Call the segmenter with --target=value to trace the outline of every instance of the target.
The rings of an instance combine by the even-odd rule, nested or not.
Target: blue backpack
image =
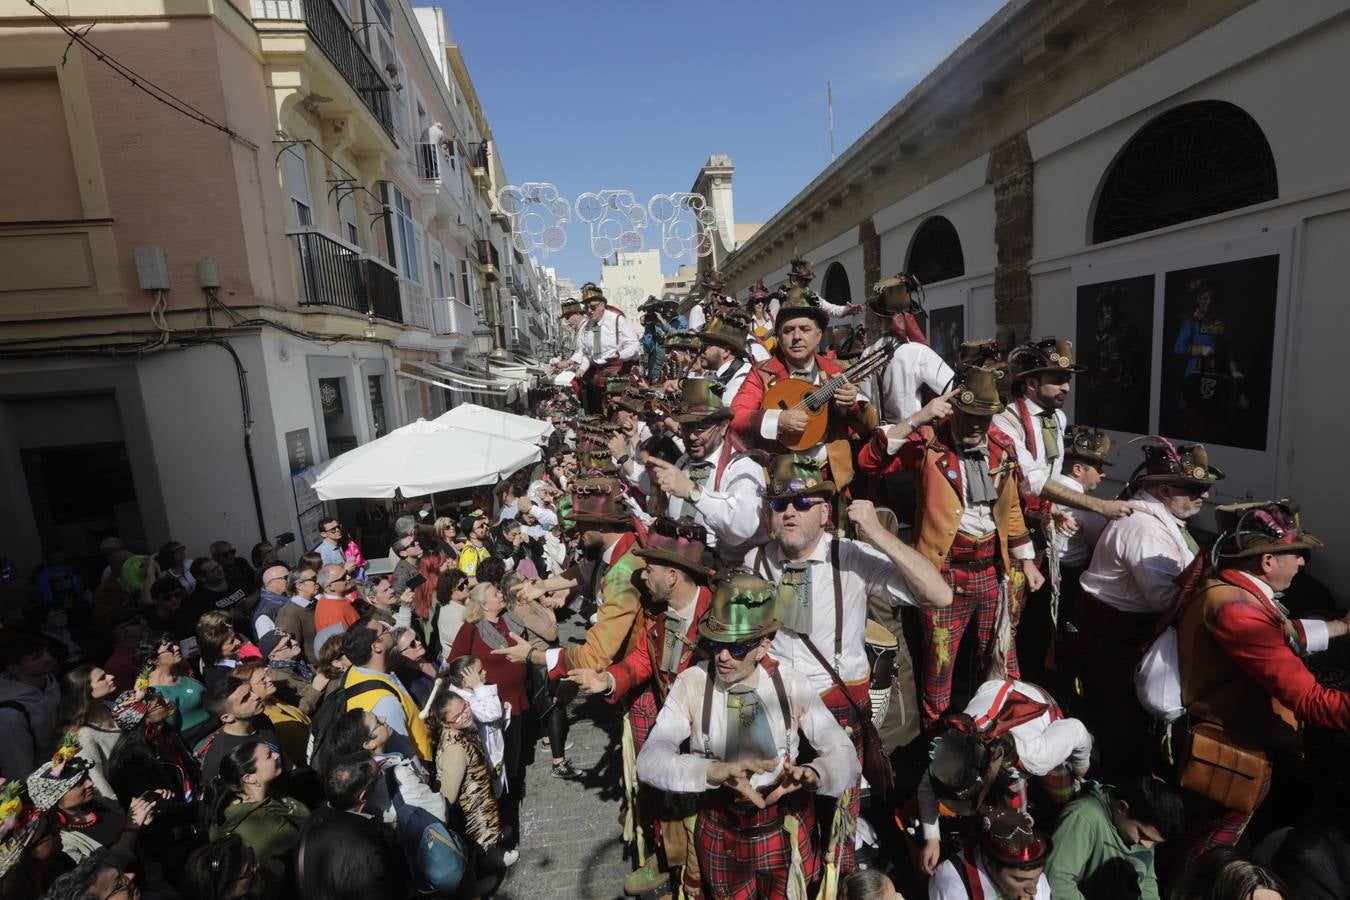
[[[452,895],[456,892],[468,866],[468,854],[462,838],[424,809],[404,801],[398,789],[395,773],[391,770],[385,774],[389,781],[389,794],[396,813],[398,840],[406,856],[415,886],[420,892]]]

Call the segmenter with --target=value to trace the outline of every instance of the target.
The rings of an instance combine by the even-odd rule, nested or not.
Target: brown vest
[[[1261,603],[1244,589],[1211,576],[1204,581],[1177,621],[1178,655],[1181,671],[1182,701],[1191,717],[1221,725],[1227,730],[1249,736],[1270,748],[1297,750],[1301,743],[1299,725],[1292,713],[1242,670],[1237,663],[1213,638],[1207,624],[1219,609],[1229,603]],[[1272,612],[1270,628],[1283,632],[1283,625]]]

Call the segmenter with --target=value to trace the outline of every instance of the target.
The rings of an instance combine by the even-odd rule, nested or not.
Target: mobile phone
[[[409,578],[405,584],[405,589],[416,589],[426,582],[426,577],[419,573]]]
[[[182,655],[186,658],[198,655],[197,639],[194,637],[185,637],[178,642]]]
[[[286,532],[277,536],[274,542],[275,545],[278,549],[295,542],[295,534],[292,532]]]
[[[162,799],[154,790],[150,790],[139,795],[139,799],[151,803],[157,803]]]

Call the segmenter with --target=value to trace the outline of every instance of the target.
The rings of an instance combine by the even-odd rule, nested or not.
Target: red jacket
[[[676,673],[665,673],[658,668],[665,637],[664,632],[666,617],[664,613],[651,614],[644,606],[637,628],[638,637],[634,649],[624,658],[609,666],[607,670],[614,678],[616,688],[607,698],[609,703],[615,703],[627,693],[644,685],[657,674],[661,684],[658,695],[663,698],[678,674],[688,666],[698,639],[698,625],[708,613],[713,596],[707,586],[699,588],[692,618],[686,636],[686,641]]]
[[[492,649],[480,636],[476,623],[465,622],[454,639],[451,649],[451,659],[468,654],[482,663],[486,682],[497,686],[499,699],[512,705],[513,715],[522,715],[529,707],[527,683],[529,667],[525,664],[511,662],[504,656],[491,653]]]

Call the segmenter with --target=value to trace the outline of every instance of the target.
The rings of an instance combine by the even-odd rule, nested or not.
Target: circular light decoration
[[[662,248],[667,256],[696,258],[708,256],[712,251],[712,233],[716,226],[716,216],[703,195],[690,192],[654,195],[649,201],[647,208],[651,218],[662,224]]]
[[[642,230],[646,228],[648,221],[647,209],[638,202],[632,191],[619,189],[606,189],[579,195],[575,204],[577,218],[589,226],[593,254],[599,258],[605,258],[617,252],[637,252],[643,249],[644,241]]]
[[[511,226],[513,247],[526,254],[538,251],[543,255],[561,250],[566,244],[566,232],[564,226],[571,221],[571,205],[554,184],[543,182],[528,182],[519,186],[507,185],[496,192],[497,208],[508,217]]]

